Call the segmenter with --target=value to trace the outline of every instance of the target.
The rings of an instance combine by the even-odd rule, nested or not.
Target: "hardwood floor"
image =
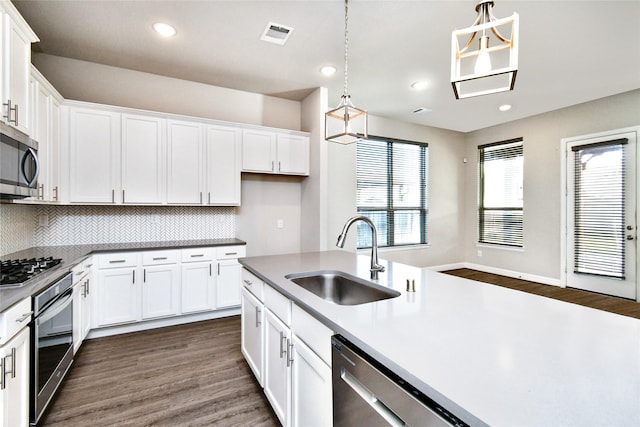
[[[258,426],[279,426],[279,422],[240,352],[240,316],[226,318],[85,341],[79,352],[61,388],[40,425],[45,426]]]
[[[469,269],[457,269],[442,272],[444,273],[505,287],[521,291],[539,295],[564,301],[640,319],[640,303],[621,298],[580,290],[547,285],[532,282]]]

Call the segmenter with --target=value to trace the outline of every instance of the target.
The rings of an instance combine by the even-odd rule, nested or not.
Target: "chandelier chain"
[[[348,96],[348,0],[345,0],[345,32],[344,30],[345,35],[344,40],[345,38],[344,59],[344,96]]]

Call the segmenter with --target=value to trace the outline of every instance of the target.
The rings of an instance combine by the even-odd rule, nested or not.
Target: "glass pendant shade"
[[[325,140],[342,144],[350,144],[362,139],[367,139],[368,135],[367,112],[357,108],[351,104],[350,95],[342,95],[340,106],[325,113]]]
[[[478,18],[471,27],[452,32],[451,80],[455,97],[459,99],[513,90],[515,83],[518,65],[519,16],[516,12],[508,18],[496,19],[490,11],[494,1],[480,1],[476,7]]]

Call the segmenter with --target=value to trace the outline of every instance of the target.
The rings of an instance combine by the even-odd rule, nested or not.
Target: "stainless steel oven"
[[[34,315],[31,331],[31,354],[30,421],[33,426],[37,423],[63,379],[73,360],[73,335],[72,274],[68,273],[41,292],[33,297],[33,305]]]

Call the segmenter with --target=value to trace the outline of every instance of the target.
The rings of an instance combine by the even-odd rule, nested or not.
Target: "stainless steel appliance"
[[[464,422],[392,372],[341,336],[336,334],[332,339],[333,427],[346,427],[363,426],[371,427],[382,426],[468,426]]]
[[[32,425],[36,425],[63,379],[73,360],[73,343],[72,328],[73,316],[72,293],[72,274],[68,273],[41,292],[33,297],[33,304],[34,316],[31,327],[31,352],[30,421]]]
[[[22,286],[30,279],[36,275],[45,271],[50,268],[54,267],[62,262],[60,258],[46,257],[23,259],[17,259],[0,261],[0,289],[3,289]]]
[[[39,166],[37,154],[38,144],[27,135],[0,121],[0,199],[15,199],[33,196],[37,196],[37,181],[39,170]]]

